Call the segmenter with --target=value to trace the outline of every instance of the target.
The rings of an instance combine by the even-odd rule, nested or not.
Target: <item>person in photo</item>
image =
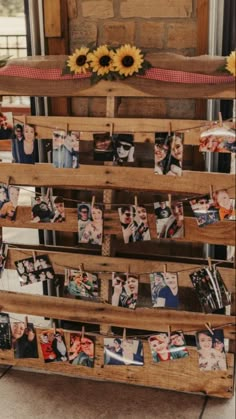
[[[155,174],[159,174],[162,175],[167,173],[167,169],[169,160],[170,160],[171,138],[168,134],[169,133],[155,133],[154,157],[155,167]]]
[[[53,217],[50,221],[53,223],[60,223],[65,221],[65,209],[64,198],[60,196],[56,196],[53,200],[53,209],[54,215]]]
[[[126,308],[135,309],[136,307],[138,295],[138,276],[131,274],[117,273],[113,273],[112,284],[113,289],[112,300],[112,305]]]
[[[220,220],[219,215],[219,209],[212,199],[209,195],[205,195],[203,196],[194,198],[189,201],[194,215],[196,217],[197,223],[199,227],[203,227],[209,224],[212,224],[217,222]]]
[[[224,152],[222,153],[236,152],[236,139],[235,130],[227,128],[223,126],[224,127],[219,127],[211,128],[201,133],[200,138],[199,151],[204,152]]]
[[[51,205],[48,198],[46,197],[36,196],[36,197],[32,199],[32,201],[31,222],[35,223],[42,222],[51,222],[54,216],[54,214],[51,208]]]
[[[213,195],[214,205],[219,211],[219,219],[222,220],[226,219],[227,220],[235,220],[236,216],[235,205],[235,201],[230,199],[228,192],[226,189],[216,191]]]
[[[90,205],[84,204],[78,204],[78,242],[80,242],[82,238],[86,226],[90,221]]]
[[[55,361],[66,361],[68,360],[66,344],[65,343],[64,336],[61,334],[62,333],[57,331],[54,335],[54,339],[52,341],[52,347],[53,351],[56,355]]]
[[[123,163],[130,162],[134,162],[134,139],[132,134],[115,134],[113,135],[114,155],[114,162],[119,165],[123,165]]]
[[[71,333],[70,336],[69,363],[73,365],[79,365],[89,367],[91,368],[94,367],[94,343],[91,337],[86,336],[85,334],[83,337],[81,333]]]
[[[79,168],[79,154],[80,132],[76,131],[69,131],[70,141],[70,147],[72,155],[72,168]]]
[[[163,227],[159,237],[162,238],[179,238],[184,237],[184,217],[183,206],[182,202],[174,201],[172,201],[171,206],[172,215],[166,220],[166,222]]]
[[[144,361],[143,356],[143,346],[141,341],[132,339],[126,339],[114,338],[116,339],[108,338],[104,338],[104,361],[105,365],[134,365],[139,366],[143,365]]]
[[[160,289],[159,292],[156,302],[153,307],[164,307],[173,308],[177,309],[179,307],[178,288],[177,274],[176,273],[164,272],[166,273],[162,273],[162,274],[164,278],[164,282],[165,286]]]
[[[147,231],[148,224],[147,226],[147,213],[145,208],[141,206],[137,207],[137,208],[133,205],[128,205],[118,208],[118,212],[122,229],[124,243],[130,243],[138,241],[141,241],[150,236],[149,228]],[[142,218],[139,217],[138,210],[141,215]]]
[[[65,342],[63,330],[59,329],[53,330],[55,329],[50,329],[48,330],[43,330],[40,334],[39,339],[42,352],[44,360],[45,363],[58,362],[66,362],[68,359]],[[54,352],[53,345],[56,351],[55,353],[55,350]],[[58,338],[60,334],[61,338]]]
[[[150,273],[151,292],[151,295],[153,307],[156,307],[157,301],[159,296],[160,290],[166,286],[164,279],[163,273],[160,272]]]
[[[98,297],[99,283],[97,274],[93,274],[86,272],[67,269],[65,270],[65,274],[64,295],[70,295],[76,298],[96,299]]]
[[[13,130],[12,125],[13,127],[12,114],[11,112],[0,112],[0,140],[10,139],[12,138]]]
[[[10,319],[9,314],[5,313],[0,313],[0,350],[7,350],[11,349],[11,334]]]
[[[173,356],[169,350],[169,338],[167,333],[161,332],[159,332],[155,335],[150,336],[148,340],[150,347],[152,355],[153,361],[156,363],[164,361],[168,361],[173,359]]]
[[[4,243],[3,244],[0,240],[0,277],[1,279],[1,275],[5,267],[7,256],[8,249],[8,245]]]
[[[114,155],[112,138],[108,132],[104,133],[99,133],[93,134],[94,142],[94,160],[97,161],[112,161]]]
[[[182,331],[172,331],[170,335],[170,341],[169,348],[170,352],[176,356],[176,358],[185,358],[189,356],[189,354],[188,350],[186,346],[185,339]]]
[[[35,130],[34,126],[27,124],[23,126],[19,124],[16,124],[14,134],[12,140],[12,151],[13,159],[14,163],[33,164],[38,160],[38,150],[36,137]]]
[[[135,233],[135,240],[138,241],[142,241],[151,240],[150,232],[148,224],[148,217],[146,207],[140,204],[135,208],[136,210],[136,215],[137,213],[136,219],[137,217],[138,226]]]
[[[4,218],[8,220],[14,220],[16,215],[16,209],[18,204],[18,200],[20,191],[20,188],[15,186],[11,185],[8,187],[5,185],[0,185],[0,218]]]
[[[91,221],[85,226],[82,237],[81,238],[80,243],[87,243],[95,245],[102,245],[103,233],[103,209],[102,205],[96,204],[94,204],[91,209]]]
[[[217,335],[217,333],[215,337],[215,331],[211,334],[208,330],[204,330],[196,333],[196,340],[197,348],[199,356],[199,367],[201,371],[212,371],[227,370],[226,356],[224,350],[219,350],[214,347],[215,343],[215,339]],[[224,346],[223,338],[223,334],[222,330],[218,330],[218,336],[217,340],[219,340]],[[221,339],[218,338],[221,334]]]
[[[11,324],[12,342],[12,346],[14,350],[14,354],[15,358],[19,359],[24,358],[38,358],[38,353],[36,336],[36,332],[32,323],[27,323],[27,327],[23,322],[15,322]]]

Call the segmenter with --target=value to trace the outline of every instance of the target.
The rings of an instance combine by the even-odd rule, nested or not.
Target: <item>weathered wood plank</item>
[[[109,189],[141,191],[152,191],[156,193],[162,192],[190,194],[202,194],[209,193],[211,185],[214,190],[225,189],[229,189],[229,193],[233,197],[235,193],[235,180],[233,174],[212,173],[202,172],[183,171],[183,176],[179,177],[171,177],[171,182],[169,176],[159,176],[154,174],[154,169],[129,167],[81,165],[80,169],[59,169],[55,168],[50,164],[40,164],[30,165],[1,163],[0,168],[0,182],[6,183],[10,175],[11,177],[10,184],[26,186],[45,186],[63,187],[77,189]]]
[[[61,0],[54,0],[52,5],[51,0],[45,0],[43,1],[44,11],[44,27],[45,37],[61,37],[62,33],[61,22]],[[55,16],[57,17],[55,20]]]

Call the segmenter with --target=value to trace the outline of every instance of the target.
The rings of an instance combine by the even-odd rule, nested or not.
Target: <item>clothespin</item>
[[[37,252],[33,251],[32,252],[34,263],[36,262],[36,253]]]
[[[211,324],[209,323],[205,323],[205,326],[211,334],[213,337],[214,333],[213,330],[212,331]]]
[[[172,124],[173,123],[169,122],[169,127],[168,136],[171,136],[172,134]]]
[[[111,138],[113,134],[113,122],[111,122],[109,123],[110,127],[110,132],[109,133]]]
[[[171,327],[172,326],[168,325],[168,337],[170,341],[171,330]]]
[[[208,265],[210,270],[212,270],[212,266],[211,259],[210,257],[207,258],[208,262]]]
[[[134,204],[136,208],[138,205],[138,198],[136,194],[134,198]]]
[[[219,117],[219,126],[222,127],[223,126],[222,113],[220,112],[218,113]]]
[[[128,265],[127,274],[128,276],[130,273],[130,265]]]
[[[53,325],[54,334],[56,334],[56,324],[54,320]]]
[[[93,195],[92,197],[91,208],[93,208],[95,204],[95,196]]]
[[[82,326],[81,335],[81,339],[84,339],[85,331],[85,326]]]
[[[168,194],[168,198],[169,206],[171,206],[171,194]]]
[[[163,267],[163,273],[166,274],[167,270],[167,264],[164,264]]]
[[[10,186],[11,176],[8,176],[7,181],[7,187],[9,187]]]
[[[81,273],[84,272],[84,265],[82,264],[79,265],[79,270]]]
[[[124,342],[126,339],[126,328],[124,328],[123,331],[123,338],[122,336]]]
[[[27,329],[28,325],[28,317],[26,316],[25,315],[24,322],[25,329]]]
[[[213,187],[211,184],[209,188],[210,190],[210,198],[213,199]]]
[[[27,118],[25,114],[23,116],[23,122],[24,128],[26,124],[27,124],[26,119]]]

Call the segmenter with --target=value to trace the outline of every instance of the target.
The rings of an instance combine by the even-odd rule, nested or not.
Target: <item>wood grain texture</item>
[[[61,0],[53,0],[53,4],[51,0],[43,0],[44,12],[44,27],[45,37],[61,37],[62,33],[61,22]],[[57,17],[55,20],[55,16]]]

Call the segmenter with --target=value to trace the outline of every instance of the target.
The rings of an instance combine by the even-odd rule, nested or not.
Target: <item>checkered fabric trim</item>
[[[138,77],[153,80],[157,80],[167,82],[181,83],[188,84],[215,84],[228,83],[235,82],[235,77],[229,75],[223,76],[216,76],[200,74],[174,70],[160,69],[156,68],[151,68],[146,71],[144,75],[140,75],[136,77]],[[0,76],[8,76],[25,78],[43,80],[62,80],[83,79],[91,77],[91,73],[71,75],[69,74],[61,75],[61,69],[42,69],[20,66],[12,66],[14,65],[0,68]]]

